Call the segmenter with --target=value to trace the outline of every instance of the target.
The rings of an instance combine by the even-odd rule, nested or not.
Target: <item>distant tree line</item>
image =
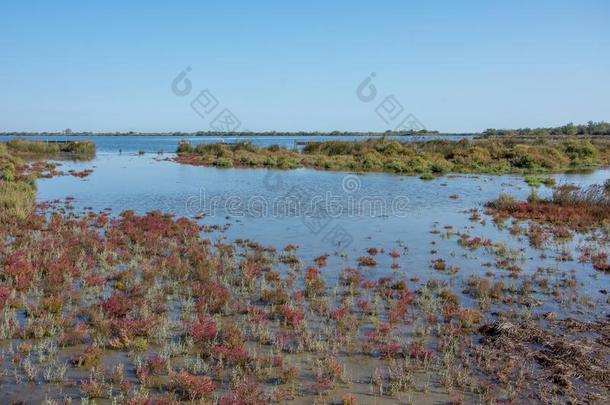
[[[287,131],[209,131],[183,132],[136,132],[132,131],[126,132],[78,132],[67,129],[61,132],[0,132],[0,135],[27,136],[55,136],[59,135],[72,136],[82,135],[97,136],[177,136],[185,137],[188,136],[208,136],[212,137],[233,136],[323,136],[398,136],[421,135],[440,135],[439,131],[424,130],[414,131],[393,131],[389,130],[384,132],[362,131],[295,131],[291,132]]]
[[[579,135],[610,135],[610,123],[604,121],[596,122],[590,121],[586,124],[582,125],[577,125],[570,123],[560,127],[538,128],[503,129],[488,129],[483,132],[483,135],[490,136],[549,136],[566,135],[570,136]]]
[[[389,130],[384,132],[362,131],[243,131],[206,131],[184,132],[180,131],[170,132],[136,132],[132,131],[118,132],[104,132],[74,131],[67,129],[61,132],[0,132],[0,135],[27,136],[31,135],[48,136],[62,135],[67,136],[83,135],[96,136],[178,136],[182,137],[197,136],[208,136],[212,137],[235,136],[251,137],[256,136],[359,136],[367,137],[376,136],[415,136],[438,135],[465,135],[457,133],[444,133],[437,131],[424,129],[417,131],[393,131]],[[539,128],[499,129],[490,128],[480,133],[468,133],[473,135],[496,136],[540,136],[583,135],[610,135],[610,123],[604,121],[596,122],[590,121],[586,124],[578,125],[571,123],[557,127]]]

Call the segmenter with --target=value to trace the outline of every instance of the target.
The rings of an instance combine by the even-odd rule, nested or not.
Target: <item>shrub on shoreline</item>
[[[5,144],[7,149],[15,154],[34,155],[40,155],[51,156],[63,153],[78,155],[88,155],[95,154],[96,148],[94,142],[86,141],[52,142],[35,141],[19,139],[14,139],[6,142]]]
[[[16,139],[0,143],[0,223],[5,224],[23,220],[32,212],[35,204],[36,186],[34,180],[37,176],[43,175],[42,171],[55,168],[51,165],[46,167],[38,162],[28,164],[21,158],[34,157],[54,157],[63,154],[78,156],[88,156],[95,153],[95,143],[88,142],[46,143],[46,142]]]

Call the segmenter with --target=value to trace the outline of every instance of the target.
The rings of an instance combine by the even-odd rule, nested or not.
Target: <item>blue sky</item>
[[[376,114],[376,106],[390,95],[428,128],[444,131],[476,131],[491,127],[549,126],[592,120],[610,120],[610,2],[606,1],[354,1],[150,1],[23,1],[4,2],[0,7],[0,131],[78,130],[99,131],[188,131],[209,129],[214,116],[198,116],[189,104],[205,88],[218,100],[217,112],[227,107],[241,122],[240,130],[384,130],[392,128]],[[192,92],[179,97],[170,90],[173,79],[189,65]],[[367,104],[356,97],[356,88],[373,71],[377,97]]]

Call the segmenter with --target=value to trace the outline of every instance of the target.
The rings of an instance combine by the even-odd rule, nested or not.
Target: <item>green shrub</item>
[[[527,199],[527,201],[531,204],[539,204],[543,202],[543,199],[541,198],[536,190],[537,189],[531,189],[531,191]]]
[[[507,193],[502,192],[497,199],[494,200],[487,203],[487,206],[491,208],[503,211],[512,211],[516,209],[518,204],[517,200],[513,197]]]
[[[556,180],[555,179],[550,177],[546,177],[541,180],[542,184],[543,184],[548,187],[551,187],[555,185],[556,184]]]
[[[95,154],[96,150],[95,142],[81,141],[73,141],[75,142],[60,143],[59,146],[60,152],[76,154],[83,155],[88,155]]]
[[[431,165],[430,164],[430,169],[432,173],[439,174],[444,174],[450,171],[452,167],[450,163],[443,159],[438,159],[440,160],[433,161]]]
[[[379,154],[374,152],[370,152],[366,154],[365,155],[362,161],[362,167],[367,170],[378,170],[382,168],[383,166],[382,160],[380,158]]]
[[[524,177],[525,182],[532,187],[539,187],[544,184],[546,186],[550,187],[555,185],[556,183],[555,179],[554,179],[550,177],[542,177],[534,175],[528,175]]]
[[[233,167],[233,162],[231,159],[225,158],[218,158],[214,161],[214,165],[218,167],[222,167],[226,168],[229,167]]]
[[[6,162],[2,164],[0,171],[0,179],[6,181],[11,182],[15,180],[16,173],[15,170],[15,165],[11,162]]]
[[[587,164],[592,162],[597,155],[598,152],[594,145],[588,140],[584,140],[580,141],[572,141],[567,144],[565,149],[566,153],[575,164]]]
[[[397,173],[404,173],[408,171],[408,169],[405,163],[401,161],[397,160],[390,160],[392,161],[388,161],[385,165],[385,169],[392,172]]]
[[[541,177],[533,175],[529,175],[524,177],[524,180],[529,186],[534,187],[538,187],[542,185],[542,181]]]
[[[213,155],[217,157],[222,157],[225,155],[224,144],[214,143],[216,144],[199,144],[195,146],[195,153],[202,155]]]
[[[68,153],[78,155],[86,155],[95,154],[96,149],[94,142],[82,141],[58,142],[53,142],[35,141],[19,139],[14,139],[6,142],[7,149],[18,154],[49,155],[56,155],[60,153]]]
[[[193,153],[193,146],[189,143],[185,141],[181,141],[176,152],[176,153],[181,154],[188,154]]]

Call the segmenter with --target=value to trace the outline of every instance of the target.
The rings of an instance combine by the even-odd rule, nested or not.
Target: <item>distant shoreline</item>
[[[418,131],[412,130],[393,131],[389,130],[381,132],[369,131],[202,131],[184,132],[180,131],[166,132],[137,132],[133,131],[121,132],[92,132],[88,131],[76,132],[68,128],[61,132],[50,132],[4,131],[0,132],[0,136],[62,136],[66,137],[77,136],[142,136],[205,137],[277,137],[285,136],[300,137],[384,137],[440,137],[462,137],[466,136],[485,137],[500,137],[515,136],[519,137],[574,136],[610,136],[610,123],[603,121],[596,122],[590,121],[585,124],[577,124],[569,123],[562,126],[552,127],[506,129],[499,129],[489,128],[480,132],[441,132],[433,130],[422,129]]]
[[[584,136],[610,136],[610,123],[603,121],[598,122],[590,121],[586,124],[576,124],[570,123],[557,127],[526,128],[512,129],[498,129],[490,128],[480,132],[457,132],[453,133],[422,129],[418,131],[410,130],[395,131],[389,130],[383,132],[367,131],[246,131],[203,131],[183,132],[179,131],[169,132],[137,132],[133,131],[121,132],[75,132],[68,128],[61,132],[44,132],[6,131],[0,132],[0,136],[61,136],[65,137],[78,136],[125,136],[202,137],[280,137],[284,136],[293,137],[406,137],[462,137],[469,136],[490,138],[511,136],[528,138],[547,137]]]
[[[461,136],[480,135],[480,133],[446,133],[434,132],[414,133],[392,132],[202,132],[189,132],[145,133],[141,132],[109,133],[101,133],[83,132],[67,134],[61,133],[33,132],[1,132],[0,136],[60,136],[64,137],[83,136],[159,136],[190,137],[220,137],[224,136],[237,137],[259,137],[264,136],[269,137],[294,136],[313,137],[317,136],[336,137],[356,136],[369,137],[373,136],[377,137],[388,136],[412,137],[419,136]]]

